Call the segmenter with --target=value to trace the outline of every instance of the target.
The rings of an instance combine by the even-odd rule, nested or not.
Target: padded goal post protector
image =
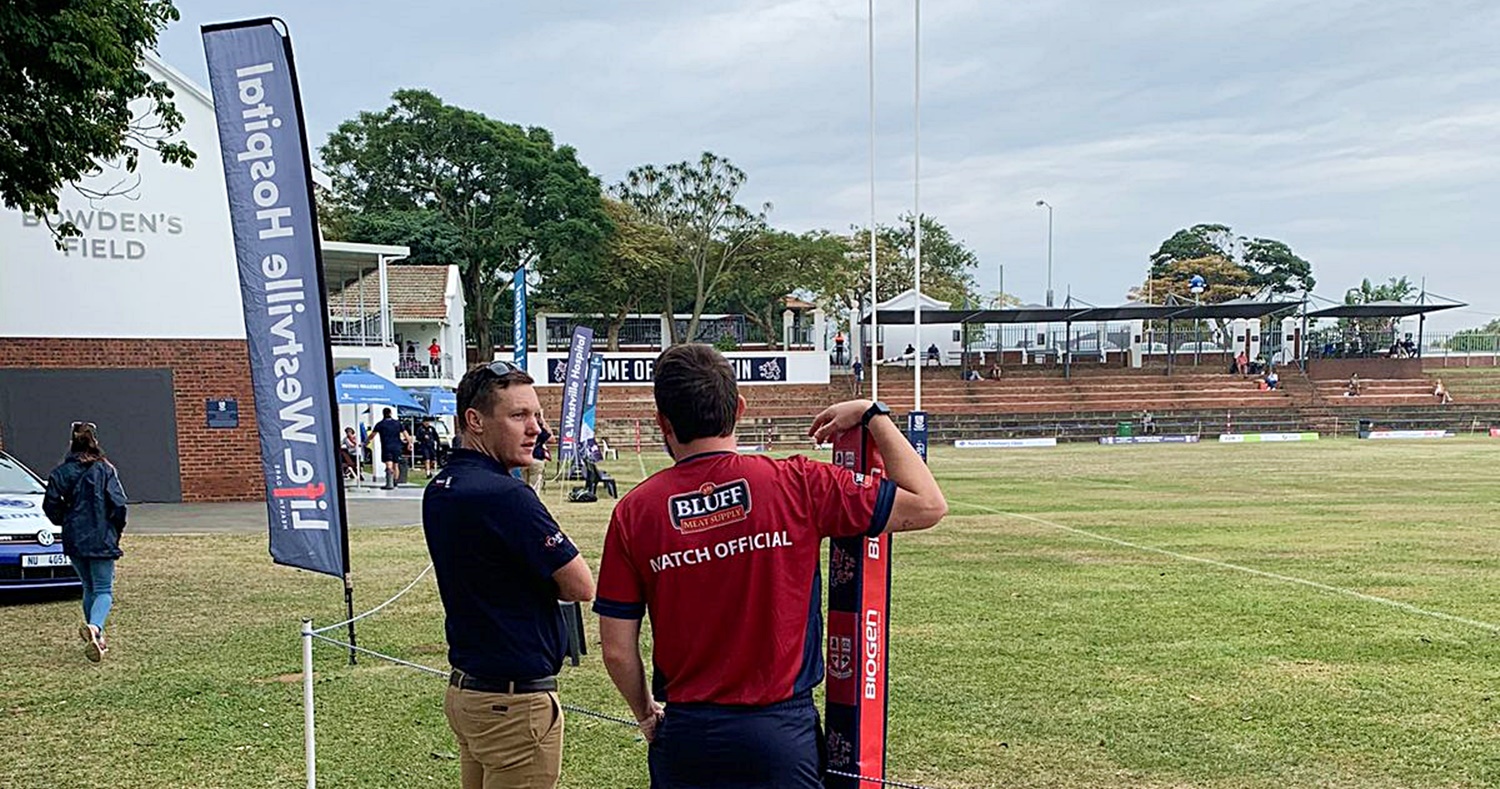
[[[857,537],[831,540],[828,574],[829,596],[826,651],[826,683],[825,720],[829,770],[882,779],[885,773],[888,676],[887,672],[891,537],[888,531],[875,538]],[[883,473],[883,463],[866,428],[848,431],[834,439],[833,462],[859,473]],[[829,789],[878,789],[877,782],[827,775],[825,785]]]

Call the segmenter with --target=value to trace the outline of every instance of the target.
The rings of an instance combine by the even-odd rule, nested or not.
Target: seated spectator
[[[1410,333],[1406,333],[1401,343],[1401,346],[1408,358],[1414,357],[1417,355],[1416,350],[1416,346]]]
[[[978,381],[982,380],[982,376],[977,369],[970,369],[964,372],[964,381]]]
[[[1361,395],[1362,383],[1357,373],[1354,373],[1347,383],[1344,396],[1348,397]]]
[[[1152,412],[1148,410],[1144,410],[1141,414],[1141,420],[1142,434],[1155,433],[1156,429]]]
[[[903,353],[903,358],[914,358],[916,354],[916,350],[913,344],[909,343],[906,347]]]
[[[1454,401],[1440,378],[1435,380],[1435,385],[1433,393],[1439,404],[1448,404]]]
[[[992,380],[999,380],[1001,377],[1003,372],[998,360],[992,364],[988,372],[987,377]]]
[[[926,353],[926,360],[929,362],[935,362],[940,364],[941,360],[941,353],[937,345],[934,343],[929,346]]]
[[[1240,351],[1236,356],[1234,362],[1237,373],[1243,376],[1247,374],[1248,370],[1248,358],[1244,351]]]
[[[1267,390],[1274,390],[1278,389],[1279,383],[1279,376],[1275,369],[1271,369],[1265,376],[1265,382]]]

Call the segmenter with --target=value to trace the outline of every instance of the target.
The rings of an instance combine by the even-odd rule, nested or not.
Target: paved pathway
[[[267,533],[267,514],[264,502],[220,503],[134,504],[129,507],[127,534]],[[421,500],[423,488],[415,486],[407,486],[391,491],[351,488],[346,491],[346,503],[352,528],[362,528],[419,525],[421,521]]]

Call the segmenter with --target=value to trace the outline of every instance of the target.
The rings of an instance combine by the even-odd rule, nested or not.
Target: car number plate
[[[28,554],[21,557],[23,567],[48,567],[71,566],[71,561],[67,555],[59,553],[54,554]]]

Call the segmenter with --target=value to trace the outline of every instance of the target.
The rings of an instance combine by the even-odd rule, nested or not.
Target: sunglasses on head
[[[75,433],[81,428],[86,428],[97,431],[96,423],[84,421],[74,421],[72,424],[72,429]]]
[[[486,365],[485,369],[497,376],[504,376],[516,372],[524,372],[521,367],[511,362],[503,361],[496,361]]]

